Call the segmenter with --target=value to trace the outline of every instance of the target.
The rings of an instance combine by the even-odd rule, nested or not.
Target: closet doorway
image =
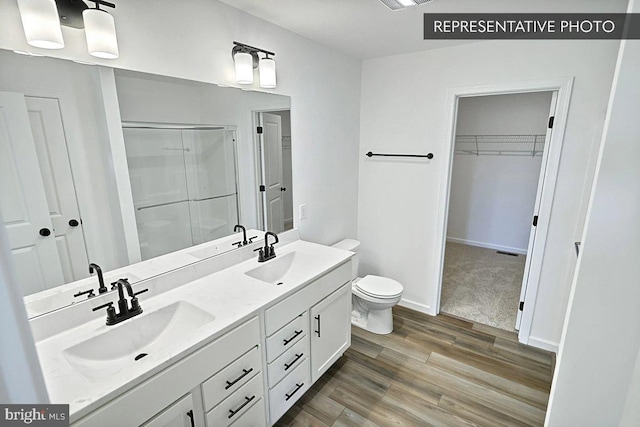
[[[530,267],[532,249],[536,239],[537,219],[548,157],[548,151],[557,99],[557,91],[533,92],[465,97],[458,100],[449,195],[448,213],[440,305],[440,311],[452,315],[512,332],[518,329],[521,318],[521,304],[525,297]]]

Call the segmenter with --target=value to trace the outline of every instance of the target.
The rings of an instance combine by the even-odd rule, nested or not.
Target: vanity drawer
[[[231,425],[234,427],[261,427],[267,425],[266,418],[266,413],[264,397],[259,400],[238,419]]]
[[[265,315],[265,325],[266,335],[269,336],[278,330],[298,313],[309,308],[351,280],[352,271],[351,260],[348,261],[332,270],[272,307],[266,310]]]
[[[305,311],[267,339],[266,343],[267,359],[269,363],[273,361],[285,351],[290,348],[308,334],[308,316],[307,311]]]
[[[310,388],[309,359],[307,358],[275,387],[269,393],[270,417],[272,425]]]
[[[207,426],[212,427],[228,426],[238,420],[253,406],[260,401],[263,395],[263,378],[261,372],[213,409],[206,414]]]
[[[261,371],[261,355],[257,344],[248,352],[202,384],[202,389],[205,411],[211,409],[246,383],[257,374]]]
[[[291,348],[286,351],[274,361],[268,365],[268,376],[269,388],[272,388],[288,374],[291,372],[307,358],[309,354],[309,340],[308,335],[299,341]]]

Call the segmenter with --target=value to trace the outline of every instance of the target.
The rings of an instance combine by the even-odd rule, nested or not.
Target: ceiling
[[[439,41],[422,39],[423,23],[423,13],[472,13],[511,12],[515,13],[606,12],[625,12],[628,0],[434,0],[433,2],[396,11],[391,11],[378,0],[221,0],[222,2],[261,18],[274,24],[354,57],[365,59],[445,47],[458,44],[468,43],[471,41]]]

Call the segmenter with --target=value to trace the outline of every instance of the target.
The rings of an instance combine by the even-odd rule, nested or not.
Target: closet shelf
[[[542,156],[545,144],[545,134],[538,135],[457,135],[455,141],[454,154],[483,155],[527,156],[535,157]]]

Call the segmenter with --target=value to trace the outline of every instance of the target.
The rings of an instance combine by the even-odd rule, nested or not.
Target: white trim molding
[[[558,172],[574,77],[559,77],[559,78],[494,84],[479,86],[450,88],[448,94],[449,101],[446,134],[449,145],[443,153],[447,174],[440,187],[438,220],[436,228],[436,237],[441,243],[436,254],[436,262],[439,262],[439,268],[434,270],[434,282],[438,284],[432,292],[431,299],[436,302],[435,312],[439,314],[442,283],[450,191],[458,102],[459,98],[491,95],[542,92],[557,92],[557,99],[554,126],[549,147],[547,166],[544,172],[544,184],[540,200],[539,217],[536,235],[536,242],[531,254],[530,270],[518,340],[522,343],[549,348],[554,345],[557,351],[557,344],[538,339],[532,339],[530,335],[543,260],[545,245],[549,229],[549,223],[555,190],[555,183]]]
[[[559,348],[559,343],[544,339],[532,336],[529,336],[528,345],[529,345],[545,350],[556,353],[557,355]]]
[[[471,240],[452,237],[446,237],[447,242],[457,243],[466,245],[495,250],[525,255],[527,254],[527,248],[518,248],[499,245],[494,244],[486,242],[482,242]]]
[[[397,305],[407,308],[426,314],[431,315],[431,316],[435,315],[431,308],[431,306],[416,302],[402,298]]]

